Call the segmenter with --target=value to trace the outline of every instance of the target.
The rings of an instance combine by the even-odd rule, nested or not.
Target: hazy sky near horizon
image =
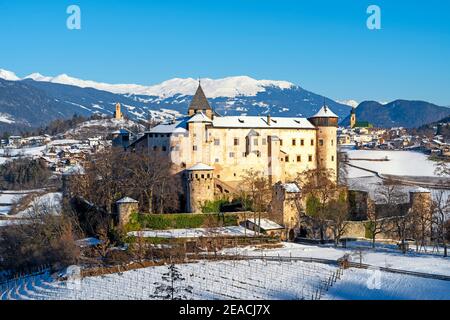
[[[390,101],[398,98],[426,100],[441,105],[450,105],[450,1],[442,0],[415,1],[411,0],[217,0],[132,0],[123,1],[93,0],[0,0],[0,68],[16,72],[20,77],[35,72],[50,76],[65,73],[77,78],[112,83],[134,83],[151,85],[176,77],[201,77],[220,78],[228,76],[246,75],[259,79],[287,80],[314,92],[340,100],[344,99]],[[367,6],[377,4],[381,9],[382,30],[369,30],[366,26]],[[81,30],[69,30],[66,26],[67,6],[77,4],[81,9]]]

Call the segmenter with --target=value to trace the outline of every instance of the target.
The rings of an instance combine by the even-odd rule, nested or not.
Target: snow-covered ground
[[[350,164],[377,172],[381,174],[385,174],[409,176],[435,176],[435,162],[428,160],[428,156],[420,152],[406,151],[390,151],[368,150],[349,150],[347,152],[350,159],[383,159],[387,156],[390,161],[376,161],[350,160]],[[349,169],[349,177],[352,178],[370,175],[369,173],[353,168]]]
[[[328,279],[337,268],[333,266],[304,262],[282,263],[258,260],[259,261],[232,261],[202,262],[176,265],[184,278],[183,286],[192,286],[192,294],[187,294],[185,298],[198,300],[239,299],[253,299],[257,300],[278,299],[294,300],[305,299],[312,299],[319,285]],[[157,283],[161,281],[162,274],[167,272],[167,266],[160,266],[95,277],[90,277],[79,280],[75,279],[68,282],[57,282],[48,275],[37,277],[33,277],[19,281],[18,285],[11,288],[3,288],[1,298],[5,300],[14,299],[24,300],[29,299],[88,300],[131,300],[152,299]]]
[[[192,293],[186,293],[186,298],[198,300],[236,299],[257,300],[279,299],[292,300],[317,298],[318,289],[326,283],[336,271],[337,267],[332,265],[297,261],[285,262],[260,259],[258,260],[223,261],[206,261],[176,265],[185,281],[176,285],[192,286]],[[72,274],[68,281],[58,281],[48,274],[26,278],[15,282],[9,286],[0,287],[0,297],[4,300],[23,300],[32,299],[55,300],[139,300],[154,299],[155,288],[161,281],[162,274],[167,272],[167,266],[159,266],[82,279],[73,272],[66,274]],[[450,281],[437,280],[389,273],[377,270],[354,269],[345,269],[341,276],[328,291],[322,291],[321,299],[426,299],[431,300],[450,299]],[[330,248],[319,248],[312,246],[292,245],[285,248],[252,252],[269,255],[278,254],[284,255],[293,252],[332,258],[338,257],[343,253]],[[409,260],[407,264],[415,264],[414,260]],[[390,258],[385,254],[385,258]]]
[[[256,247],[250,247],[225,249],[221,252],[224,254],[238,254],[259,256],[264,254],[270,256],[281,256],[304,257],[337,260],[346,254],[350,254],[353,261],[359,262],[359,250],[355,247],[363,247],[362,263],[380,267],[385,267],[402,270],[450,276],[450,257],[445,258],[431,254],[417,253],[409,253],[404,255],[398,250],[390,250],[386,247],[380,248],[373,250],[364,245],[353,245],[349,242],[349,248],[336,248],[329,246],[317,246],[292,243],[284,243],[282,248],[260,250]]]
[[[43,190],[33,190],[13,191],[10,190],[6,191],[0,191],[0,215],[6,216],[9,215],[13,205],[19,201],[26,196],[35,193],[43,195],[41,195],[34,199],[28,208],[14,215],[14,218],[19,218],[19,219],[28,217],[31,212],[32,214],[32,207],[38,205],[38,206],[47,205],[50,209],[53,214],[59,213],[61,205],[62,198],[62,194],[57,192],[51,193],[41,194],[45,191]]]
[[[195,238],[208,236],[212,236],[216,234],[222,236],[253,236],[254,232],[243,227],[239,226],[228,226],[230,227],[212,228],[205,228],[183,229],[161,230],[151,230],[136,232],[131,232],[127,235],[133,236],[137,236],[151,238]]]
[[[0,156],[4,156],[7,155],[11,157],[25,156],[29,156],[29,157],[42,155],[44,151],[45,151],[47,147],[45,146],[41,146],[37,147],[26,148],[14,149],[0,149]],[[5,161],[9,158],[4,158],[4,162]]]
[[[450,300],[450,281],[433,280],[404,275],[394,274],[372,270],[356,269],[347,269],[340,280],[324,295],[323,300]]]

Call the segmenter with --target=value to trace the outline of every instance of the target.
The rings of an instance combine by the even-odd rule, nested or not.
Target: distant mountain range
[[[0,131],[14,132],[29,127],[38,127],[58,118],[68,118],[76,114],[88,116],[94,113],[112,115],[117,102],[122,104],[124,113],[132,120],[165,119],[175,117],[185,113],[198,85],[198,79],[173,79],[154,86],[146,86],[134,84],[121,84],[115,85],[77,79],[64,74],[54,77],[50,77],[35,73],[21,79],[12,72],[0,69]],[[256,80],[245,76],[220,79],[202,79],[201,83],[206,95],[216,112],[223,115],[267,115],[293,117],[309,117],[316,113],[325,103],[345,122],[352,106],[358,104],[353,100],[338,102],[318,94],[306,90],[299,86],[286,81]],[[448,109],[425,103],[431,117],[424,117],[416,105],[403,108],[401,112],[385,112],[384,105],[378,104],[381,108],[375,108],[376,102],[363,102],[357,109],[357,114],[362,113],[359,117],[375,124],[391,126],[395,123],[403,126],[418,125],[435,121],[447,115],[438,117]],[[429,121],[434,115],[438,118]],[[366,104],[373,105],[369,109]]]
[[[423,101],[417,101],[397,100],[386,104],[380,104],[379,102],[371,101],[366,101],[359,104],[356,110],[357,121],[367,121],[377,127],[397,127],[416,128],[426,124],[438,121],[450,115],[450,108],[439,106]],[[349,115],[342,123],[342,125],[349,125]]]

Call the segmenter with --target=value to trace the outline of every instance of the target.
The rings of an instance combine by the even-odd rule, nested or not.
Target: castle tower
[[[198,88],[192,100],[188,110],[188,115],[191,116],[201,112],[206,115],[209,119],[213,119],[213,111],[205,95],[200,83],[199,84]]]
[[[118,120],[122,120],[123,119],[123,115],[121,111],[121,104],[119,103],[116,104],[116,109],[114,114],[114,118]]]
[[[337,176],[337,138],[338,116],[331,111],[325,104],[317,114],[310,118],[308,120],[317,128],[316,151],[317,168],[322,169],[328,169],[333,171],[333,175],[336,180]]]
[[[356,126],[356,111],[354,106],[351,111],[350,122],[350,127],[353,128]]]
[[[201,213],[202,205],[207,201],[214,200],[214,179],[213,168],[202,163],[199,163],[194,166],[186,170],[185,176],[186,186],[187,211],[191,213]]]

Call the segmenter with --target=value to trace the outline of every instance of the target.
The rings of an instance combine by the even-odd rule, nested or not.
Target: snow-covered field
[[[339,281],[324,295],[323,300],[450,300],[450,281],[433,280],[404,275],[394,274],[372,270],[356,269],[348,269],[344,271],[343,278]]]
[[[297,300],[302,299],[312,299],[321,283],[327,280],[337,269],[333,266],[304,262],[282,263],[258,260],[259,261],[229,261],[205,262],[177,265],[185,280],[182,286],[192,286],[192,294],[187,294],[187,299],[208,300],[231,299],[254,299],[258,300],[277,299]],[[159,266],[103,276],[85,278],[79,281],[57,282],[48,275],[21,280],[17,287],[3,290],[2,300],[19,299],[98,300],[132,300],[151,299],[155,291],[156,283],[161,282],[161,275],[167,272],[167,266]]]
[[[192,287],[192,294],[188,293],[185,298],[199,300],[247,299],[256,300],[275,300],[279,299],[290,300],[312,299],[317,297],[318,288],[326,282],[336,270],[334,266],[304,262],[279,262],[259,260],[241,261],[201,262],[189,264],[177,265],[185,280],[182,285]],[[69,281],[57,281],[48,274],[24,279],[18,282],[16,286],[4,287],[1,296],[2,300],[26,300],[30,299],[43,300],[140,300],[155,299],[154,294],[157,282],[161,282],[161,275],[167,271],[167,267],[160,266],[95,277],[80,279],[74,278]],[[347,269],[336,283],[320,298],[325,299],[370,299],[374,300],[403,299],[426,299],[431,300],[450,299],[450,281],[434,280],[364,269]]]
[[[212,236],[215,234],[222,236],[250,236],[254,235],[254,232],[243,227],[239,226],[228,226],[230,227],[212,228],[207,229],[205,228],[183,229],[161,230],[152,230],[136,232],[131,232],[127,235],[133,236],[137,236],[149,238],[153,237],[156,238],[195,238],[208,236]]]
[[[360,245],[357,243],[353,244],[349,243],[349,248],[335,248],[331,246],[318,246],[293,243],[284,243],[282,248],[260,250],[256,247],[250,247],[226,249],[221,252],[224,254],[233,254],[254,255],[258,256],[264,254],[270,256],[303,257],[336,260],[342,257],[346,254],[350,254],[354,262],[359,262],[359,247],[363,248],[362,263],[380,267],[386,267],[401,270],[428,273],[450,276],[450,257],[446,258],[432,254],[416,253],[409,253],[404,255],[399,251],[385,247],[374,250],[368,248],[364,243]]]
[[[24,218],[28,217],[31,212],[32,214],[33,206],[41,206],[45,205],[51,210],[53,214],[57,214],[60,210],[61,203],[62,199],[62,194],[57,192],[51,193],[47,193],[43,194],[44,190],[25,190],[21,191],[0,191],[0,215],[7,216],[9,215],[13,205],[18,202],[24,197],[34,193],[42,195],[36,197],[32,202],[28,208],[14,215],[14,218]]]
[[[388,157],[389,161],[376,161],[350,160],[350,164],[377,172],[381,174],[385,174],[409,176],[435,176],[435,162],[428,160],[428,156],[420,152],[406,151],[389,151],[367,150],[349,150],[347,152],[350,159],[381,159]],[[362,170],[351,168],[349,171],[349,177],[352,178],[370,175],[370,174]]]

